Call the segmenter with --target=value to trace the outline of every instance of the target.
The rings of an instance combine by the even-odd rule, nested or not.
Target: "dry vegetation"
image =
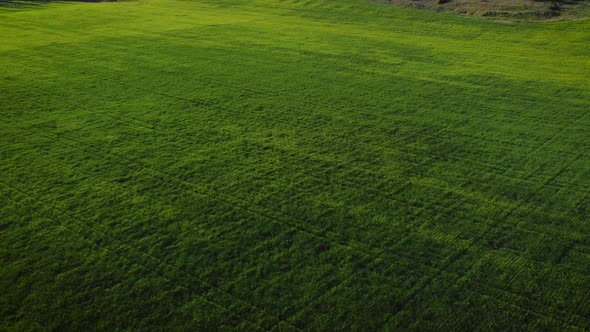
[[[560,19],[577,19],[590,16],[590,2],[586,0],[574,0],[558,1],[548,0],[544,1],[526,0],[386,0],[388,3],[418,8],[465,15],[489,17],[503,19],[519,20]]]

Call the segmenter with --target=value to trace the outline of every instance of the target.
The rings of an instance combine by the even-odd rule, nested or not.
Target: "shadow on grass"
[[[29,9],[37,8],[50,3],[55,2],[115,2],[118,0],[0,0],[0,8],[4,7],[11,8],[31,8]]]

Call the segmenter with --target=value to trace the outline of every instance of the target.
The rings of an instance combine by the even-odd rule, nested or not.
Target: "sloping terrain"
[[[549,20],[572,19],[580,19],[590,16],[590,1],[586,0],[386,0],[381,2],[386,4],[399,5],[409,7],[463,15],[489,18],[494,20],[503,21],[509,20],[516,21],[530,21]]]
[[[114,3],[55,3],[37,7],[0,7],[0,153],[0,330],[183,330],[240,329],[244,330],[505,329],[590,330],[590,19],[536,24],[497,23],[359,1],[200,1],[146,0]]]

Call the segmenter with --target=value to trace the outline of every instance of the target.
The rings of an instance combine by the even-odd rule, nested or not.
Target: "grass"
[[[111,3],[62,3],[0,8],[0,184],[1,330],[205,330],[217,329],[266,330],[527,329],[590,330],[590,131],[590,19],[529,24],[492,22],[352,0],[332,1],[205,1],[143,0]]]

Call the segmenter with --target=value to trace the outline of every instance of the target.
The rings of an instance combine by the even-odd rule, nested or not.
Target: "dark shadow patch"
[[[38,8],[47,4],[55,2],[70,2],[74,3],[79,2],[116,2],[119,0],[61,0],[57,1],[51,0],[0,0],[0,7],[13,8],[18,8],[29,9]]]

